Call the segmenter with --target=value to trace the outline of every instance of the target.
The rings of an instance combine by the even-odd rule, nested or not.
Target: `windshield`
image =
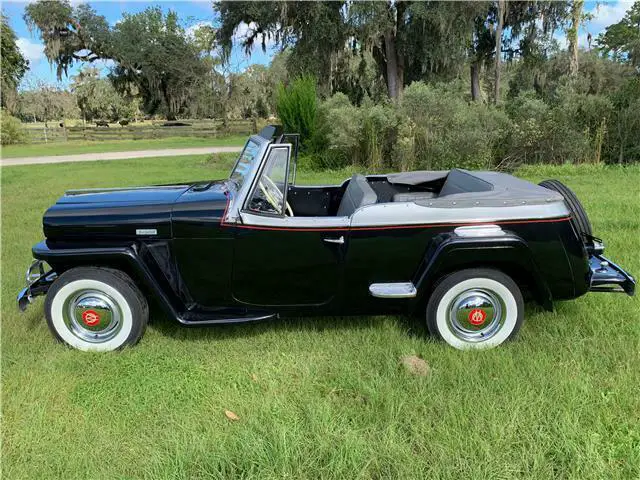
[[[257,160],[257,156],[260,150],[260,144],[250,139],[245,146],[229,178],[238,184],[238,190],[243,184],[246,177],[251,170],[253,163]]]

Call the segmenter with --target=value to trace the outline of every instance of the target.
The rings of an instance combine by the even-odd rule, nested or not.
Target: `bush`
[[[433,169],[458,167],[467,168],[491,168],[496,157],[496,152],[508,128],[508,118],[504,112],[494,107],[478,103],[468,103],[459,96],[445,88],[427,85],[421,82],[415,82],[406,89],[400,106],[402,114],[410,121],[402,130],[404,135],[398,140],[397,152],[403,151],[403,155],[409,155],[413,152],[413,159],[407,158],[396,159],[400,165],[410,165],[414,168]]]
[[[296,78],[288,88],[281,84],[279,85],[277,100],[277,110],[278,116],[287,133],[300,133],[302,146],[304,150],[315,150],[319,141],[318,136],[318,104],[316,88],[316,79],[310,75]]]
[[[25,143],[27,139],[27,135],[22,126],[20,120],[10,115],[3,110],[0,114],[0,144],[5,145]]]
[[[371,170],[385,169],[392,166],[392,154],[397,137],[398,126],[402,123],[397,108],[389,103],[374,104],[366,98],[361,107],[352,106],[345,94],[338,93],[322,104],[320,109],[321,129],[325,150],[322,155],[316,155],[318,166],[335,169],[351,165],[367,166]]]

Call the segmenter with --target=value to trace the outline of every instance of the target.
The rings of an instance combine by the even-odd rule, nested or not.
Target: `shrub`
[[[415,82],[406,89],[400,106],[402,114],[411,122],[402,129],[404,137],[398,139],[399,149],[405,150],[411,146],[415,158],[412,162],[408,158],[400,159],[400,164],[412,164],[417,168],[427,169],[460,167],[467,168],[489,168],[494,164],[495,154],[507,130],[508,119],[504,112],[492,106],[467,102],[446,88],[430,86],[420,82]]]
[[[311,76],[303,76],[295,79],[288,88],[281,83],[278,90],[277,103],[277,113],[287,133],[299,133],[301,136],[301,141],[302,145],[305,150],[314,150],[315,146],[318,142],[318,117],[317,113],[318,107],[315,78]]]
[[[27,139],[27,135],[22,126],[20,120],[12,116],[3,110],[0,114],[1,123],[0,126],[0,144],[7,145],[21,143],[25,143]]]

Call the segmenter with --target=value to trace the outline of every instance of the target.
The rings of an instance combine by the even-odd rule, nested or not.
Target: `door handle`
[[[337,238],[323,238],[323,241],[328,243],[339,244],[343,244],[345,243],[344,236],[341,236]]]

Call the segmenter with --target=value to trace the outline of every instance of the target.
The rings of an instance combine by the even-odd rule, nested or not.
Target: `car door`
[[[262,168],[258,174],[243,206],[236,224],[233,265],[232,286],[234,299],[241,303],[258,306],[293,306],[329,305],[341,290],[343,261],[347,244],[348,217],[294,217],[287,214],[286,200],[291,146],[286,144],[276,144],[270,146],[266,153]],[[278,187],[280,195],[267,185],[271,183]]]

